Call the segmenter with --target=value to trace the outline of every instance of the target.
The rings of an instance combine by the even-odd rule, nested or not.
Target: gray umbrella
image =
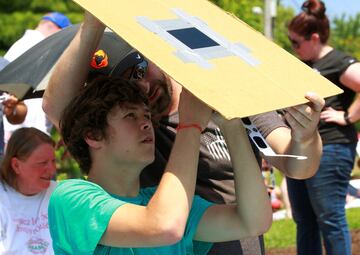
[[[9,64],[9,60],[8,62],[5,58],[1,57],[0,58],[0,71],[7,65]]]
[[[79,28],[79,25],[73,25],[62,30],[43,40],[25,52],[19,57],[4,68],[0,73],[0,90],[11,93],[22,99],[41,97],[47,85],[54,66],[61,55],[74,37]],[[134,52],[133,48],[122,39],[114,33],[107,30],[101,40],[98,48],[106,50],[108,57],[108,67],[99,69],[91,68],[90,70],[92,73],[113,74],[113,69],[118,70],[115,72],[121,72],[130,67],[136,64],[139,59],[129,56],[131,52]]]
[[[22,99],[42,96],[42,92],[36,92],[37,87],[41,85],[41,83],[48,79],[50,71],[56,62],[75,35],[80,25],[73,25],[43,40],[31,48],[5,67],[0,73],[0,90],[11,93]]]

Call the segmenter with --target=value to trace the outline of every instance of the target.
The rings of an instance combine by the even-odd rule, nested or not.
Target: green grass
[[[347,213],[347,218],[349,226],[351,230],[356,229],[360,229],[360,208],[351,208],[346,211]]]
[[[283,219],[285,220],[273,221],[272,226],[269,231],[265,234],[265,244],[267,249],[274,248],[284,248],[294,246],[296,245],[296,227],[294,222],[290,219]],[[356,229],[360,229],[360,208],[354,208],[346,210],[348,223],[351,230]],[[354,167],[352,174],[353,178],[360,178],[360,169],[357,163],[358,157],[356,157]],[[279,186],[283,177],[281,173],[275,168],[274,174],[275,172],[275,180],[277,186]]]
[[[292,219],[285,219],[284,220],[274,221],[272,226],[269,231],[265,235],[265,245],[267,249],[274,248],[282,248],[294,246],[296,245],[296,227]],[[348,223],[351,230],[360,228],[360,208],[354,208],[346,210]]]
[[[265,245],[267,249],[272,248],[283,248],[293,246],[295,246],[295,234],[296,228],[294,223],[293,220],[289,219],[285,219],[283,220],[273,221],[273,223],[269,231],[265,234],[264,239],[265,237]]]

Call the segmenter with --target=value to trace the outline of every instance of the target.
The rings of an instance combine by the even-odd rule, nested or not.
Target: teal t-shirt
[[[193,237],[196,231],[199,222],[203,214],[208,207],[213,204],[197,196],[194,197],[193,203],[188,220],[183,238],[177,243],[172,245],[160,247],[140,248],[122,248],[99,245],[98,243],[106,229],[112,215],[119,206],[128,203],[142,205],[146,206],[157,188],[151,188],[141,189],[137,197],[129,198],[116,196],[108,193],[98,185],[87,181],[74,179],[60,182],[50,198],[49,209],[49,224],[50,232],[52,237],[55,254],[73,254],[80,255],[85,254],[136,255],[193,255],[207,254],[213,243],[199,242],[193,241]]]

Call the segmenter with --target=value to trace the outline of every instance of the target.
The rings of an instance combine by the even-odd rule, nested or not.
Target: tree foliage
[[[334,47],[360,58],[360,13],[353,17],[349,17],[344,14],[342,16],[334,18],[331,26],[332,34],[330,43]],[[258,31],[263,32],[264,23],[264,19],[263,15],[254,13],[253,8],[258,7],[264,9],[264,0],[210,0],[214,3],[228,12],[232,13]],[[295,14],[295,10],[290,7],[283,7],[281,0],[277,0],[277,13],[274,24],[274,40],[278,45],[291,52],[291,46],[287,36],[287,24]]]
[[[72,178],[83,178],[83,174],[79,166],[76,161],[72,158],[65,145],[58,131],[54,128],[51,133],[52,140],[53,139],[56,143],[56,150],[55,154],[56,158],[57,178],[59,180],[67,179]]]
[[[3,55],[12,44],[19,38],[20,38],[26,29],[31,29],[35,28],[42,16],[48,12],[55,11],[61,12],[68,16],[72,23],[80,23],[83,17],[82,13],[82,9],[70,0],[11,0],[13,1],[5,0],[0,0],[0,55]]]
[[[343,51],[353,55],[360,59],[360,12],[356,16],[352,17],[347,17],[344,13],[341,17],[336,17],[333,21],[333,26],[331,38],[331,44],[337,48]]]
[[[239,1],[231,0],[210,0],[220,7],[229,12],[235,15],[239,18],[258,31],[264,33],[264,13],[255,13],[254,8],[260,8],[264,12],[264,0],[237,0]],[[291,48],[289,40],[288,42],[287,33],[287,29],[286,25],[290,19],[294,16],[295,12],[292,8],[288,7],[283,7],[281,4],[281,0],[277,0],[277,14],[274,20],[273,32],[274,42],[290,52]]]
[[[258,31],[263,31],[263,16],[254,14],[253,9],[254,7],[258,7],[263,8],[264,6],[263,0],[241,0],[237,1],[231,0],[210,0],[220,7],[226,11],[233,14],[239,18]]]
[[[73,23],[81,22],[83,17],[81,8],[71,0],[0,0],[0,55],[3,55],[6,50],[22,35],[27,28],[35,28],[40,19],[46,12],[53,11],[57,11],[62,12],[68,16]],[[332,25],[332,31],[331,44],[335,47],[354,55],[360,58],[360,39],[359,35],[360,19],[360,14],[353,17],[342,16],[334,19]],[[263,11],[264,7],[264,0],[210,0],[215,4],[226,11],[233,14],[245,22],[258,31],[263,32],[264,22],[264,15],[259,13],[254,13],[254,7],[260,7]],[[274,41],[283,48],[289,51],[291,50],[290,44],[287,38],[286,23],[295,15],[295,11],[291,8],[282,6],[281,0],[277,0],[277,15],[275,19],[274,34]]]

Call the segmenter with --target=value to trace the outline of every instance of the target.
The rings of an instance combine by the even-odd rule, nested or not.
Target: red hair
[[[303,3],[301,9],[303,11],[291,20],[288,26],[288,30],[293,32],[307,39],[310,39],[311,35],[315,33],[319,34],[320,40],[324,45],[328,41],[330,32],[330,27],[328,18],[325,13],[326,9],[325,5],[322,1],[316,0],[308,0]]]

